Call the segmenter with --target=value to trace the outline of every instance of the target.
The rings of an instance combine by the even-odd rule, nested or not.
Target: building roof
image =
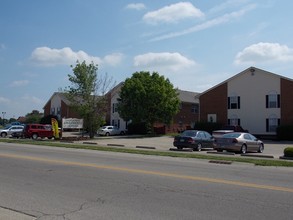
[[[199,102],[198,98],[195,97],[199,95],[199,93],[188,91],[181,90],[177,89],[177,90],[179,94],[179,98],[181,102],[194,103],[199,103]]]
[[[66,93],[64,92],[54,92],[52,96],[50,98],[46,103],[43,108],[44,110],[45,108],[50,101],[51,101],[54,96],[59,96],[62,101],[64,101],[68,106],[70,103],[70,102],[66,96]]]
[[[184,102],[193,103],[199,103],[199,102],[198,98],[194,98],[200,94],[196,92],[186,91],[178,89],[177,90],[178,94],[179,92],[179,97],[180,101]],[[109,91],[112,95],[120,91],[122,86],[124,85],[124,82],[120,82],[119,84],[114,87],[114,88]]]
[[[291,81],[293,81],[292,79],[286,77],[261,69],[260,69],[252,66],[235,75],[220,83],[199,94],[197,95],[197,99],[198,98],[202,95],[214,89],[215,88],[228,82],[231,81],[236,78],[239,77],[239,76],[247,73],[247,71],[251,71],[249,72],[254,73],[256,71],[261,71],[267,74],[272,76],[277,77]]]

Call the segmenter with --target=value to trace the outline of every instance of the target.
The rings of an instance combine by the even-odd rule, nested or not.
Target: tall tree
[[[145,122],[151,131],[155,122],[162,122],[168,124],[170,123],[173,117],[179,110],[179,103],[180,103],[176,89],[173,86],[170,82],[169,79],[165,79],[164,76],[160,76],[156,71],[151,74],[148,72],[142,71],[140,72],[135,72],[131,78],[127,78],[124,84],[121,89],[120,93],[120,97],[118,100],[118,111],[121,117],[126,121],[131,120],[135,123]]]
[[[41,113],[37,110],[34,110],[30,113],[26,114],[25,119],[26,117],[25,122],[26,123],[40,123],[41,118],[43,117],[43,113]]]
[[[112,78],[109,78],[107,74],[98,76],[97,72],[98,68],[93,62],[87,65],[84,60],[81,64],[78,60],[75,67],[71,66],[73,71],[73,75],[68,74],[69,80],[72,84],[66,89],[68,92],[68,97],[74,110],[84,119],[84,127],[89,133],[90,138],[93,138],[96,133],[97,129],[103,124],[104,124],[107,107],[107,100],[105,96],[106,91],[112,86]]]

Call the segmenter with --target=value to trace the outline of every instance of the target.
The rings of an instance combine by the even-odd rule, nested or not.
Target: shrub
[[[293,147],[288,147],[284,149],[284,156],[287,157],[293,157]]]
[[[277,136],[278,140],[293,140],[293,135],[292,137],[293,131],[293,125],[282,125],[278,127],[277,128]]]
[[[146,123],[142,123],[144,122],[140,123],[132,123],[128,125],[128,134],[147,134],[147,128]]]

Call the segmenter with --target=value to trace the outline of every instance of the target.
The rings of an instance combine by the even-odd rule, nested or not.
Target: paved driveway
[[[96,143],[102,146],[124,147],[126,148],[145,149],[165,151],[174,150],[176,151],[177,149],[173,147],[173,137],[168,136],[154,137],[127,136],[113,136],[109,137],[97,137],[94,139],[86,141],[81,141],[79,142]],[[247,155],[253,155],[257,156],[259,155],[266,156],[270,156],[274,158],[278,158],[283,155],[283,152],[286,147],[293,147],[293,142],[284,142],[268,141],[264,141],[265,149],[263,153],[250,153]],[[217,152],[211,149],[208,149],[201,152],[190,152],[195,153],[204,154],[213,152],[215,153]],[[239,154],[235,154],[236,156],[240,156]]]

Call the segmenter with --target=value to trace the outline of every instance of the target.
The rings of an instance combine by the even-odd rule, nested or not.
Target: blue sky
[[[99,66],[98,74],[108,74],[117,84],[132,76],[135,71],[155,71],[169,79],[176,88],[189,91],[202,92],[251,66],[263,69],[293,79],[293,34],[292,15],[293,1],[289,0],[198,0],[194,1],[154,0],[143,1],[113,0],[106,1],[98,0],[0,0],[0,71],[1,75],[0,84],[0,117],[2,112],[6,112],[5,118],[24,116],[33,110],[43,111],[44,106],[53,93],[70,85],[67,74],[73,74],[70,65],[75,65],[77,60],[89,62],[93,62]]]

